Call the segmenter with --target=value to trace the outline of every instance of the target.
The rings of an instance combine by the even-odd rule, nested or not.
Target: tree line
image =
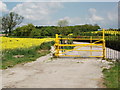
[[[14,30],[12,32],[12,36],[21,37],[33,37],[31,38],[38,37],[40,38],[45,37],[55,37],[55,34],[67,35],[72,33],[72,34],[76,35],[80,35],[81,32],[96,31],[101,28],[97,25],[87,25],[89,24],[83,25],[68,26],[61,27],[59,26],[34,26],[33,24],[29,24],[27,25],[23,25],[25,26],[18,27]]]

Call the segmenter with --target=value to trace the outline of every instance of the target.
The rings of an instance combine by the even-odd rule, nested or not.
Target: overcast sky
[[[57,25],[57,21],[60,20],[65,19],[69,21],[69,25],[74,25],[91,24],[97,24],[101,26],[101,28],[117,28],[118,26],[118,3],[116,2],[53,2],[53,0],[52,1],[52,2],[16,2],[4,2],[0,1],[0,15],[1,17],[2,15],[1,11],[3,14],[7,13],[11,11],[13,11],[25,17],[23,24],[22,22],[22,25],[24,25],[28,23],[32,23],[35,25]],[[9,0],[4,0],[7,1]],[[112,1],[114,0],[110,0]]]

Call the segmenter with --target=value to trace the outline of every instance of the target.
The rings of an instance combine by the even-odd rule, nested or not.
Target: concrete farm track
[[[103,59],[103,62],[101,58],[58,58],[50,59],[50,54],[47,55],[39,58],[35,61],[23,64],[16,65],[15,67],[4,70],[2,70],[2,87],[5,88],[102,88],[106,87],[103,85],[103,76],[102,71],[103,67],[107,67],[109,63],[104,60]],[[84,52],[83,56],[84,55],[88,55],[88,52]],[[66,54],[70,53],[75,54],[74,50],[73,52],[69,52]],[[96,47],[95,47],[96,49],[98,48]],[[94,53],[97,54],[99,53]],[[77,51],[76,53],[78,53]]]

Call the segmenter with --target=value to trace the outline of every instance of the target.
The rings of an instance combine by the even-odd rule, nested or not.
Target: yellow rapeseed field
[[[44,42],[52,41],[55,39],[53,38],[45,38],[41,39],[27,38],[14,38],[4,37],[0,37],[1,43],[1,49],[3,50],[10,49],[23,48],[28,48],[33,46],[37,46]]]
[[[105,31],[105,34],[120,34],[120,31]],[[95,32],[91,32],[94,33],[102,33],[102,31],[93,31]]]

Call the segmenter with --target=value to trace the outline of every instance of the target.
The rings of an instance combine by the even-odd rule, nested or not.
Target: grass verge
[[[20,48],[22,49],[7,50],[2,51],[2,64],[0,68],[4,69],[8,69],[7,68],[15,66],[16,64],[30,62],[30,61],[34,61],[38,58],[47,54],[51,52],[49,51],[51,47],[54,43],[54,41],[50,41],[52,42],[45,42],[40,45],[41,46],[36,46],[29,48],[24,48],[26,49]]]
[[[111,67],[108,71],[107,69],[103,70],[104,78],[104,83],[107,88],[120,88],[120,63],[118,62],[116,63],[115,63],[113,67]]]

